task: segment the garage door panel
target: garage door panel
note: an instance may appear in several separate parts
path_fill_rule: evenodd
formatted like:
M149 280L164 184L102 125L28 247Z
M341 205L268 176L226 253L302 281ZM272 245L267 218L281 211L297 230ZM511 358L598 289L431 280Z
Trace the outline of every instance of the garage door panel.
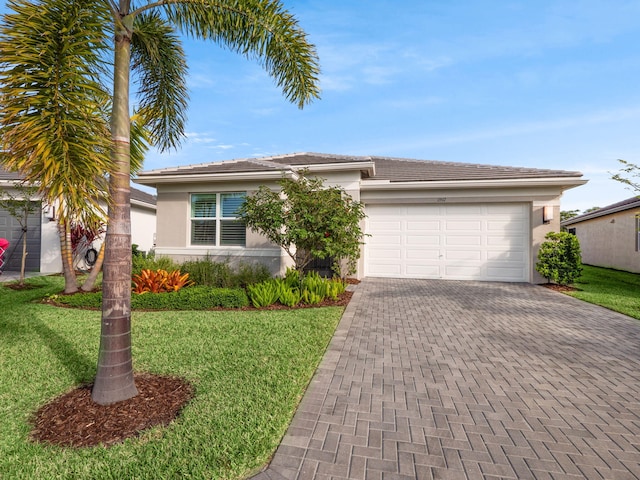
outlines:
M471 265L458 265L453 264L445 266L445 275L450 278L465 279L475 279L479 278L482 274L482 267L478 265L475 266Z
M408 216L409 218L413 216L419 216L423 218L434 217L440 216L444 214L443 207L436 205L406 205L403 214Z
M381 245L389 245L400 246L402 242L402 237L399 235L382 235L378 234L367 239L367 243L372 246Z
M439 265L409 265L406 270L406 276L417 278L437 278L441 276L441 269Z
M495 250L497 251L487 250L486 257L489 262L494 261L499 261L512 262L520 264L524 263L526 259L526 253L521 250L514 250L506 252L502 250Z
M521 220L516 221L512 220L493 220L487 222L487 231L492 232L515 232L524 233L526 227Z
M386 263L383 259L392 260L399 260L402 256L402 251L396 247L396 249L390 248L372 248L371 251L372 255L380 259L379 262Z
M482 251L478 250L447 250L444 255L445 260L450 261L480 261L483 259L483 255Z
M514 267L510 268L508 267L499 267L489 266L487 269L487 278L496 281L521 281L522 277L525 273L522 268Z
M505 247L516 248L523 245L524 237L520 235L505 236L487 235L487 246L490 247L498 247L496 246Z
M472 236L450 235L445 236L445 245L450 246L477 246L482 244L482 237L479 235Z
M430 246L438 246L441 244L441 240L440 236L428 235L408 235L406 238L406 242L407 246L419 245Z
M429 249L425 248L421 249L415 249L409 248L405 250L406 253L405 258L412 261L412 264L420 263L422 261L427 260L431 261L435 260L439 260L441 257L440 249Z
M528 204L412 205L377 206L367 207L367 233L373 236L366 238L365 255L365 275L402 277L513 281L527 281L530 268L530 229Z
M456 232L460 231L467 232L471 231L476 232L482 230L482 222L475 220L467 220L451 221L447 220L445 226L447 232Z
M472 217L477 216L482 214L482 206L478 205L449 205L444 208L443 214L448 217L455 216L461 216L466 215Z
M406 232L420 232L424 231L427 232L440 231L440 221L406 221Z

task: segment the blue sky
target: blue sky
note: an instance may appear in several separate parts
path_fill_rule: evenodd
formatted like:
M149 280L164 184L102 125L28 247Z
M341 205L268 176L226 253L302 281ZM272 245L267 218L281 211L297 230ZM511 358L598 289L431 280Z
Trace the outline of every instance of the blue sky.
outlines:
M562 204L564 210L604 206L635 195L609 177L619 169L618 158L640 164L640 92L638 81L640 74L640 1L500 1L425 0L385 1L290 0L284 2L316 45L321 65L322 98L302 110L287 102L260 65L210 43L184 40L190 69L189 84L191 97L186 138L180 150L162 154L150 151L144 169L307 151L351 155L385 155L410 158L582 171L590 183L565 193Z

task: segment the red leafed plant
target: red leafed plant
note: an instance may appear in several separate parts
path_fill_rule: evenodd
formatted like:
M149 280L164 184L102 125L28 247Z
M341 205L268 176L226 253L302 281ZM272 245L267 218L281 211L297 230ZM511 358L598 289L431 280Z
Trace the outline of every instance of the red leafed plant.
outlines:
M169 272L161 269L155 270L143 269L139 275L134 275L132 279L134 284L133 292L138 294L149 293L161 293L178 291L180 289L194 284L194 282L188 279L189 275L188 273L181 274L180 270L176 270Z

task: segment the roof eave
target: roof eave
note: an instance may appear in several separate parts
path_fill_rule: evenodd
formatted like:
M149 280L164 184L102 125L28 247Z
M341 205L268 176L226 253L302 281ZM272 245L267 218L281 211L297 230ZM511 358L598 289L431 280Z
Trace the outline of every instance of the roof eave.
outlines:
M611 214L619 213L624 211L636 209L640 208L640 201L636 203L632 203L624 205L614 208L608 209L604 211L598 211L582 215L565 220L561 222L561 226L566 226L574 224L579 223L597 218L604 217Z
M283 170L225 173L204 173L182 174L146 175L140 176L133 180L135 183L152 187L158 184L173 183L198 183L238 181L254 181L277 180L285 176L291 176L295 173L288 169L281 169Z
M425 181L411 181L403 182L384 180L362 180L361 185L361 190L390 190L413 189L425 189L472 188L490 188L547 187L552 186L561 187L563 191L568 189L573 188L586 184L588 180L572 177L550 177L548 178L527 178L505 179L469 180Z
M372 161L363 162L358 162L330 163L320 164L298 165L290 167L299 170L303 170L307 169L311 172L326 172L349 171L360 171L366 173L369 177L373 177L375 174L375 163Z

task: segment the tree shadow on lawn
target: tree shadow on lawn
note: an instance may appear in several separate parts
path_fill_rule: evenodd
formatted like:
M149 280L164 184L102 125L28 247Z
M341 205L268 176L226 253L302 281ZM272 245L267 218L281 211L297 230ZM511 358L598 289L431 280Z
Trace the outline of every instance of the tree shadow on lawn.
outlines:
M29 323L35 333L41 338L44 345L47 346L60 363L71 375L75 383L81 383L86 382L92 379L96 372L97 367L96 363L98 359L91 359L77 351L74 345L63 336L49 327L41 319L35 319Z

